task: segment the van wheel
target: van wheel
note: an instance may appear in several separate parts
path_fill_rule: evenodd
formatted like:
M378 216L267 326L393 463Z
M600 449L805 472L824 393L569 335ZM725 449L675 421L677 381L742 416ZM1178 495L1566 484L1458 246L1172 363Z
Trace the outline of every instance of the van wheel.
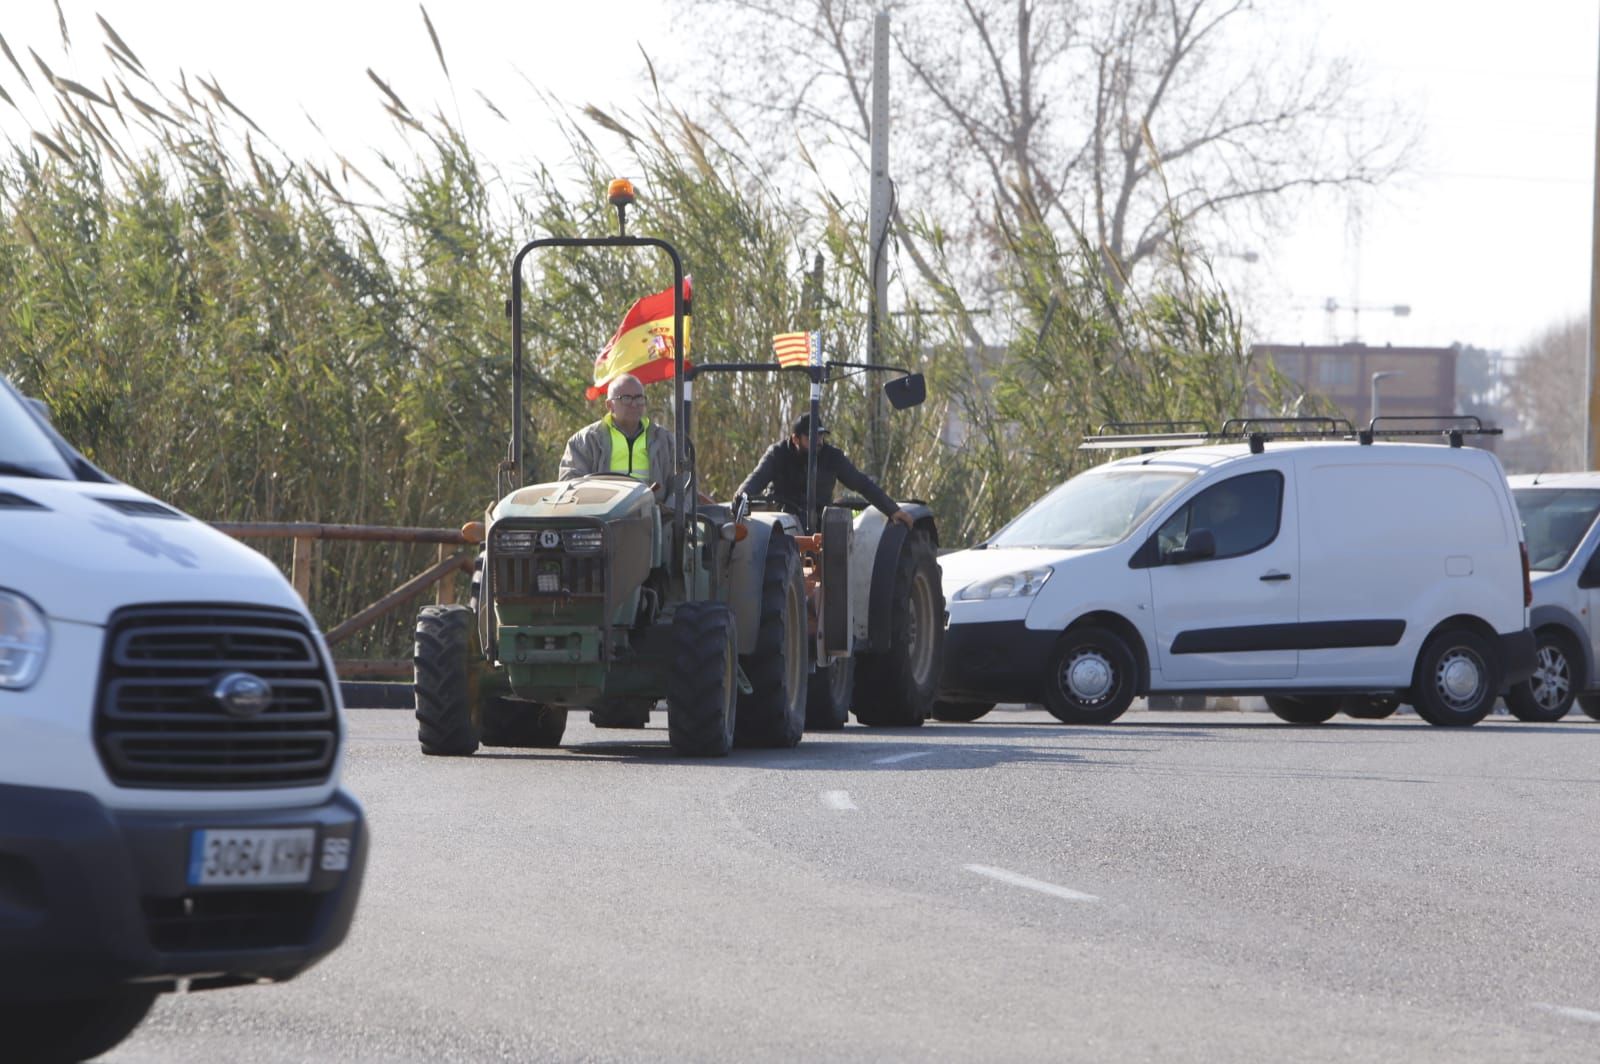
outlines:
M438 756L465 756L473 754L479 746L479 732L472 713L478 697L476 667L478 663L476 618L470 608L458 605L423 607L416 620L414 650L414 692L419 741L423 754Z
M1397 698L1377 695L1351 695L1344 698L1341 703L1341 710L1348 716L1359 719L1384 719L1394 714L1402 703Z
M1107 629L1087 625L1070 629L1064 634L1051 658L1045 692L1045 706L1061 723L1092 725L1111 723L1126 711L1135 696L1137 664L1134 654L1123 639Z
M1520 720L1527 722L1554 722L1564 717L1571 708L1578 688L1582 686L1579 652L1572 639L1559 629L1547 629L1537 632L1536 670L1529 678L1508 690L1505 697L1509 711Z
M1498 695L1500 670L1497 656L1487 639L1468 629L1458 628L1439 632L1427 642L1418 658L1411 701L1419 716L1431 724L1442 726L1472 726L1489 714Z
M707 601L683 602L676 609L671 626L675 652L670 678L667 711L670 746L679 756L702 757L724 757L732 747L736 715L737 634L733 614L725 604Z
M1295 724L1320 724L1326 722L1340 711L1343 700L1339 696L1319 695L1299 696L1266 696L1265 701L1269 709L1282 720Z
M0 1005L0 1029L5 1032L7 1059L26 1061L80 1061L100 1057L128 1037L149 1012L158 995L158 991L142 987L124 987L106 993L101 996L69 1001L13 1002Z
M856 667L856 691L853 708L859 723L870 726L919 727L931 709L942 662L944 601L937 558L927 538L918 532L907 536L898 558L890 608L889 647L884 651L859 655Z
M946 722L972 722L982 717L994 708L994 703L982 703L935 701L932 712L933 719Z
M842 729L847 722L854 689L854 659L850 657L837 657L827 666L817 665L809 680L807 693L806 726L808 730L828 731Z
M1600 696L1592 695L1583 695L1578 698L1578 703L1583 712L1592 719L1600 721Z
M781 530L774 530L769 541L760 596L756 643L752 653L739 658L752 691L738 694L735 741L740 746L792 748L802 740L806 716L808 669L806 595L799 556L793 540Z
M485 698L481 705L481 739L484 746L515 748L554 748L560 745L567 721L567 710L550 707L541 703L504 697Z

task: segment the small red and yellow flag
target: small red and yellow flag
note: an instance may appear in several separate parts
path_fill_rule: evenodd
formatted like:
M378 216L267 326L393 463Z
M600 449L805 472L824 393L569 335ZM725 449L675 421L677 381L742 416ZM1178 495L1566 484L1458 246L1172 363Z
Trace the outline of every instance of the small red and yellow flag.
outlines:
M674 330L673 290L669 287L662 291L639 299L630 308L616 331L594 361L593 386L586 389L586 397L591 400L602 397L610 380L619 374L630 373L645 384L669 380L674 376L673 336ZM685 367L688 368L687 353L689 347L692 280L686 276L683 281Z
M816 333L796 332L774 335L773 340L773 348L778 362L784 367L806 366L820 363L820 345L819 338Z

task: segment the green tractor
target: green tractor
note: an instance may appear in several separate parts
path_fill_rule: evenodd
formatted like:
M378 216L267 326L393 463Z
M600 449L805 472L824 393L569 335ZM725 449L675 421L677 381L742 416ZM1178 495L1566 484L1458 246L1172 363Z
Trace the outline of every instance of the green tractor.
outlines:
M698 492L691 423L693 376L725 367L703 366L684 372L684 270L679 252L666 241L626 233L632 186L618 181L610 189L620 231L614 237L537 239L520 248L512 263L513 428L509 456L500 466L498 501L488 509L470 605L424 606L416 621L414 654L416 715L424 754L466 757L483 745L526 748L559 747L570 710L588 708L599 725L640 726L658 701L665 699L670 745L679 756L724 756L734 746L793 748L820 711L808 692L813 672L839 660L854 645L850 598L903 621L906 610L892 603L895 591L848 578L849 521L834 512L832 595L822 593L822 535L812 536L789 514L751 511L749 500L709 505ZM655 248L672 260L676 474L657 488L628 476L604 474L522 486L522 263L540 248ZM889 666L879 670L887 685L906 675L905 663L929 680L909 716L926 717L938 673L936 625L942 629L942 600L921 610L922 640L898 655L880 620ZM932 567L931 595L938 596L937 566ZM924 563L919 588L930 583ZM931 515L919 510L932 536Z

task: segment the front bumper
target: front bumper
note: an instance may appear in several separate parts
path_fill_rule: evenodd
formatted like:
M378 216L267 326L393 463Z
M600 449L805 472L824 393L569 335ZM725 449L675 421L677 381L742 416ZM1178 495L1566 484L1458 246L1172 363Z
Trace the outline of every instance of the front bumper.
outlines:
M1506 690L1529 678L1537 667L1537 640L1532 628L1499 636L1501 659L1503 666L1502 690Z
M196 989L294 977L336 947L345 938L353 917L366 860L367 834L359 803L341 790L320 806L247 811L119 812L80 792L0 784L0 1000L54 999L92 994L129 981L163 984L186 977ZM191 834L201 828L280 828L314 827L316 838L310 882L289 887L205 888L187 886ZM346 840L348 866L336 869L338 845L326 847L327 840Z
M943 661L938 698L951 701L1012 702L1042 702L1049 667L1049 657L1060 632L1028 629L1023 620L950 623L945 632Z

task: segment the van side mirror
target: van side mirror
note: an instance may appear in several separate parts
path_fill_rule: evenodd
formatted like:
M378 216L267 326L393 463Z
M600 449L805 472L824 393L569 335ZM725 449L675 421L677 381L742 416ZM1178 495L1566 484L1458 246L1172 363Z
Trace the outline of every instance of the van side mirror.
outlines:
M1210 529L1200 528L1191 531L1185 539L1183 546L1168 552L1166 560L1172 563L1180 564L1212 558L1216 556L1216 545L1214 535Z
M926 398L926 385L924 375L920 373L915 373L889 381L884 386L883 391L890 404L896 409L904 409L922 404Z

